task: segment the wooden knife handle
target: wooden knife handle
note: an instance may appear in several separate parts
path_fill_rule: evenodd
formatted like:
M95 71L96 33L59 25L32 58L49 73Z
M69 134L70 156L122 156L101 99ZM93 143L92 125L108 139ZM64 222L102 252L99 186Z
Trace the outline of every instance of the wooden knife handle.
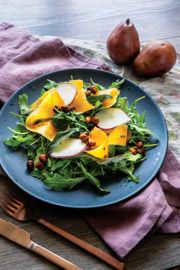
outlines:
M40 217L37 221L51 230L55 232L66 239L72 242L83 249L87 251L95 256L99 258L103 261L114 267L115 269L122 270L124 269L124 263L116 259L110 255L103 251L84 241L68 232L52 224L41 218Z
M33 242L32 241L29 249L38 254L44 257L50 261L64 269L69 270L81 270L80 268L69 261L59 256L43 247Z

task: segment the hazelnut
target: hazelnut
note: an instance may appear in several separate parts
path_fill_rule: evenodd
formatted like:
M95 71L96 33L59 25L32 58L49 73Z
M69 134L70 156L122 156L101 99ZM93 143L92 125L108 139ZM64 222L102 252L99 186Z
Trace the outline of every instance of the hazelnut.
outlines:
M74 106L71 104L72 105L68 105L69 109L69 111L71 111L75 110Z
M91 122L96 125L97 125L99 121L99 118L95 116L94 115L91 119Z
M138 148L143 148L144 144L142 141L138 141L137 140L136 145Z
M34 163L33 160L28 160L27 163L27 168L29 172L33 171L34 167Z
M143 148L137 148L137 152L141 154L144 154L145 153L145 149Z
M86 89L92 93L92 94L96 94L98 91L97 87L94 85L89 87Z
M84 132L85 133L81 133L79 137L79 139L80 139L84 142L86 142L88 139L88 134Z
M39 162L35 164L35 167L39 170L43 170L45 166L44 163L40 162Z
M48 159L48 155L46 154L42 154L39 156L39 160L43 163L46 164Z
M137 153L137 148L129 148L129 152L130 152L134 155L138 154Z
M89 90L85 92L86 97L92 96L91 95L91 90L90 92Z
M91 117L90 116L86 116L85 118L85 122L86 124L90 124L91 122Z
M61 110L66 113L67 113L73 110L74 108L74 106L72 105L63 105L62 107L61 105Z
M86 145L89 147L95 146L96 144L95 140L91 139L89 139L86 141Z

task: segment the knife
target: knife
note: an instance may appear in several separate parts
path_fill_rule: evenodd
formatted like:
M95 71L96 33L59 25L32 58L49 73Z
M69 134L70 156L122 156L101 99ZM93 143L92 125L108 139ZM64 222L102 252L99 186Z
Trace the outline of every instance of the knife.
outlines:
M24 230L10 222L8 222L0 218L0 235L1 235L18 244L42 256L59 266L64 269L69 270L80 270L80 268L70 262L50 251L32 241L28 232Z

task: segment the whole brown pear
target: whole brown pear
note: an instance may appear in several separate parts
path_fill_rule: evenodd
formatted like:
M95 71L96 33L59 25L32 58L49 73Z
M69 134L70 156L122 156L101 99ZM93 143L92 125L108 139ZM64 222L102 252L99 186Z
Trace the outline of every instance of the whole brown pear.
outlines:
M116 63L120 65L125 65L131 63L135 58L138 54L140 50L140 45L138 33L133 23L132 24L128 18L125 22L122 22L116 26L109 36L106 43L107 51L111 59Z
M157 40L149 43L145 45L139 54L136 58L133 63L133 70L135 74L141 77L151 78L152 77L160 76L169 71L174 65L176 61L176 57L177 57L175 48L174 47L171 43L166 41Z

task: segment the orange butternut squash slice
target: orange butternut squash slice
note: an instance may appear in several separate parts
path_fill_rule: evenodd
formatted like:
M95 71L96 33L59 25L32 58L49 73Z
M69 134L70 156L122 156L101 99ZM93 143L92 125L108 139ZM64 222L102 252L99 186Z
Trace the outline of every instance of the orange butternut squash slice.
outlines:
M37 100L31 105L31 109L33 110L28 116L26 119L26 128L31 131L38 133L50 140L53 140L56 134L56 130L53 125L51 121L51 119L54 114L53 108L56 106L62 106L64 103L62 99L59 95L56 89L51 89L45 93Z
M108 138L108 145L117 145L126 146L127 141L128 127L127 125L120 125L118 126L112 130L111 130L109 135Z
M96 127L94 127L91 131L89 137L89 138L93 139L96 143L95 147L92 150L86 151L85 152L95 157L100 159L104 159L108 157L108 141L106 133L100 129Z
M77 93L72 103L74 107L76 112L81 112L83 113L90 110L94 108L94 106L90 103L88 101L86 97L85 93L83 89L83 81L81 80L72 80L71 83L75 85L77 88Z
M113 97L111 98L109 98L103 101L103 106L108 108L112 106L116 103L116 100L118 96L120 93L120 91L116 88L110 88L110 89L99 91L98 91L96 95L109 95Z

